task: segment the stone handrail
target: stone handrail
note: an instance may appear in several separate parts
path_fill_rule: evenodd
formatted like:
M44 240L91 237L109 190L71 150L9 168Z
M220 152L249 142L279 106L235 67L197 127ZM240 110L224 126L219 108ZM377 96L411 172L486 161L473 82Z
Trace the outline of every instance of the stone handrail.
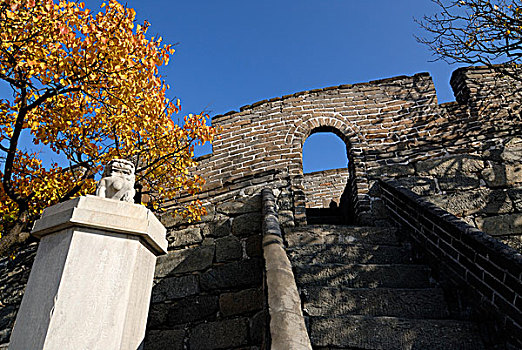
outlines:
M275 197L271 189L265 188L262 192L263 214L263 251L265 263L266 282L268 297L268 308L270 319L270 333L271 343L270 350L291 350L312 349L301 308L301 302L291 265L284 248L277 212Z
M382 199L390 218L406 230L415 245L435 270L443 272L453 284L463 289L473 297L476 306L490 318L502 338L507 339L514 344L516 348L522 348L522 255L513 249L410 191L391 179L380 180Z

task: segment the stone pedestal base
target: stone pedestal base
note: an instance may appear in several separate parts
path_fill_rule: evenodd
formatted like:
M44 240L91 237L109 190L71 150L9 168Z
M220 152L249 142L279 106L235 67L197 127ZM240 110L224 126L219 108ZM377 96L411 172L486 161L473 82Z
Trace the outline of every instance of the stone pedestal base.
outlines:
M33 232L41 240L18 316L12 334L9 349L14 350L61 349L81 349L98 350L122 349L137 350L143 342L152 286L156 256L166 252L165 230L153 214L142 206L87 195L46 209L41 219L36 222Z

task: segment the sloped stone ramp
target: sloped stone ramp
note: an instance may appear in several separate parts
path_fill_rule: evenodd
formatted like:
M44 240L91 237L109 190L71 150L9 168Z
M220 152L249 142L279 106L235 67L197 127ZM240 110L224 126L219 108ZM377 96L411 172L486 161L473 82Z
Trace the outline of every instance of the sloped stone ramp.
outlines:
M395 229L389 228L325 225L310 225L289 230L285 235L288 251L303 304L303 312L307 318L308 330L314 349L326 350L335 349L391 349L410 350L414 349L475 350L485 349L476 324L468 321L450 319L443 292L430 277L429 266L412 263L409 246L400 242Z

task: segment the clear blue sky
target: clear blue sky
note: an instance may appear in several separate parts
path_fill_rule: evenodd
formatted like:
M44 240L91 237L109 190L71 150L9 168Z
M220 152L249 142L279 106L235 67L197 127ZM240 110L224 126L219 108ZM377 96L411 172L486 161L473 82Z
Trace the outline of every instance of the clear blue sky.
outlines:
M262 1L242 0L187 0L183 1L153 0L128 0L127 5L135 9L138 23L148 20L151 24L149 34L162 36L166 43L179 43L169 65L162 72L171 86L171 94L181 99L184 113L207 111L212 117L260 100L305 90L343 84L362 82L400 75L409 75L426 71L432 74L440 103L454 100L449 84L450 73L456 68L443 62L429 63L432 57L427 48L416 42L413 34L422 34L414 19L436 12L436 6L429 0L266 0ZM345 146L338 139L336 153L327 139L314 135L305 143L305 171L346 166ZM101 0L86 0L86 6L94 10L99 10ZM316 155L330 154L333 159L327 160ZM314 138L320 139L317 145L310 146ZM209 148L202 148L197 153L208 153ZM317 165L312 159L317 159L323 163Z

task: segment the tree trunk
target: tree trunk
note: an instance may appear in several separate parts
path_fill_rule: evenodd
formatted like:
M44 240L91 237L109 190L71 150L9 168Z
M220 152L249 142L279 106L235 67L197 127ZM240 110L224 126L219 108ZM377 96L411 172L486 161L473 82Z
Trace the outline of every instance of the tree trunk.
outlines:
M18 219L13 226L6 230L0 239L0 257L6 256L12 253L15 249L17 247L23 244L29 237L29 231L28 227L29 221L29 212L26 210L20 214Z

